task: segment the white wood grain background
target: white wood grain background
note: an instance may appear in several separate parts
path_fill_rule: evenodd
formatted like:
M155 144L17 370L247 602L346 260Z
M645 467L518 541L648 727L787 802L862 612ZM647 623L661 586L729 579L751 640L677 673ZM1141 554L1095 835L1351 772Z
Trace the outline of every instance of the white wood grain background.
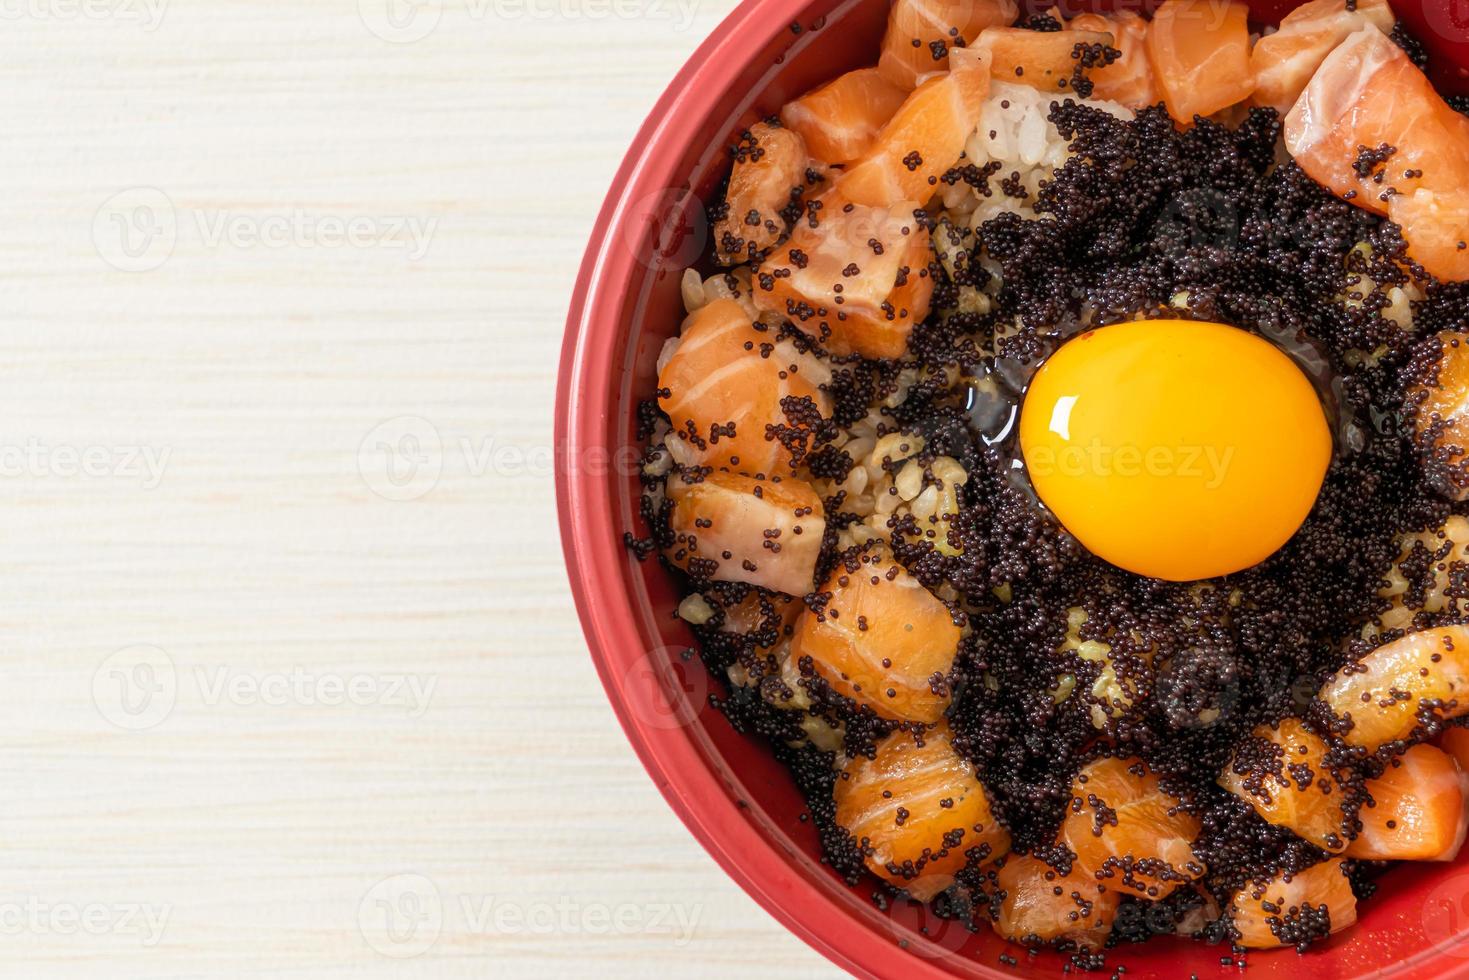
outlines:
M424 976L642 975L807 977L836 972L729 883L665 807L618 730L585 653L561 567L549 470L552 393L564 311L588 227L622 152L659 90L734 0L425 0L417 9L393 0L0 0L0 863L0 972L7 976Z

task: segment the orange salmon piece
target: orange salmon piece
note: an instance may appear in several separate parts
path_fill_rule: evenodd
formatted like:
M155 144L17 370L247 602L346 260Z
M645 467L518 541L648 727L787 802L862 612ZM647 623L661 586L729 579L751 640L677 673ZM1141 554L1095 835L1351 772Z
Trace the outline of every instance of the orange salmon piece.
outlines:
M941 719L951 699L946 677L953 664L962 634L949 609L899 565L885 561L866 561L853 573L841 564L820 589L831 596L821 611L806 609L798 623L792 649L793 658L810 657L816 671L839 693L871 708L877 714L890 720L935 723Z
M1070 92L1074 73L1078 63L1078 46L1099 44L1112 45L1115 38L1109 33L1082 30L1040 31L1006 27L985 29L974 44L974 50L989 53L991 78L1027 85L1046 92Z
M908 90L887 82L876 68L866 68L847 73L787 104L781 111L780 118L787 129L800 135L811 155L827 165L843 165L857 159L871 147L880 132L907 98Z
M895 0L891 9L877 69L889 83L905 91L911 91L933 74L949 70L951 51L973 41L986 28L1012 24L1020 10L1015 0Z
M855 353L872 358L897 358L906 352L910 333L929 313L935 283L927 268L932 256L930 233L914 219L915 203L910 201L890 208L849 204L833 193L821 198L817 219L802 218L787 243L762 265L755 278L754 301L759 309L782 316L819 341L831 354L844 355Z
M1243 3L1220 0L1167 0L1155 13L1146 37L1150 61L1170 115L1180 124L1191 124L1196 116L1208 116L1246 100L1254 90L1254 77L1250 67L1249 8Z
M1256 88L1253 99L1256 104L1276 108L1283 116L1291 109L1323 61L1340 42L1363 27L1374 27L1385 34L1392 31L1396 19L1386 0L1358 0L1354 10L1348 10L1346 0L1311 0L1286 14L1275 33L1263 37L1255 44L1250 57L1250 66L1256 78Z
M866 865L873 873L924 902L950 886L969 860L969 851L980 863L1006 854L1010 845L1010 836L994 817L986 792L970 763L955 752L947 726L923 733L921 746L909 732L896 731L877 744L873 758L859 756L848 762L836 781L833 792L837 823L855 838L864 851Z
M1406 194L1393 195L1388 202L1389 219L1400 226L1408 246L1407 255L1435 277L1446 282L1469 280L1469 187L1461 186L1445 190L1417 189Z
M794 622L804 607L800 601L787 595L752 590L737 602L723 607L725 619L720 631L746 636L753 641L757 650L768 651L793 634Z
M1410 748L1387 767L1382 776L1365 783L1373 802L1362 806L1357 816L1364 828L1343 853L1346 857L1373 860L1449 861L1456 857L1469 827L1469 807L1465 807L1469 778L1451 755L1430 745L1420 744Z
M1464 451L1469 445L1469 334L1445 331L1436 336L1440 349L1435 382L1414 387L1408 394L1409 404L1414 406L1414 419L1420 450L1426 455L1425 463L1442 481L1441 490L1459 500L1469 497L1469 458ZM1446 595L1442 589L1452 584L1446 580L1442 586L1426 596L1430 610L1444 608ZM1445 524L1443 531L1463 534L1462 517L1451 517ZM1396 625L1408 625L1412 620L1405 612L1400 617L1405 621ZM1451 559L1458 558L1457 547L1448 554Z
M811 591L825 527L822 500L808 483L795 479L772 481L715 471L696 482L687 482L675 473L667 481L667 493L674 506L669 520L676 540L668 552L669 561L699 578L743 582L799 597Z
M1366 28L1349 36L1327 56L1284 121L1284 138L1291 156L1311 178L1342 198L1376 214L1389 215L1393 194L1411 194L1421 188L1448 196L1469 186L1469 119L1452 109L1402 50L1377 28ZM1403 231L1410 244L1428 249L1427 236L1440 233L1455 244L1466 237L1462 222L1455 229L1452 207L1437 216L1426 200L1409 206L1404 217L1423 221ZM1376 151L1385 146L1395 150L1376 164L1361 151Z
M927 202L939 191L939 178L958 163L968 139L977 126L990 86L989 56L981 52L964 49L953 53L950 72L927 80L910 95L879 134L871 147L837 180L836 190L846 201L871 207L891 207L906 201Z
M1432 699L1442 702L1435 714L1447 720L1469 714L1469 626L1448 626L1412 633L1378 648L1357 663L1337 673L1324 684L1318 696L1339 718L1350 719L1352 727L1341 735L1347 743L1373 751L1385 743L1407 738L1418 725L1416 714L1421 700Z
M1032 947L1066 941L1091 950L1101 949L1112 927L1120 901L1119 892L1099 890L1096 883L1075 869L1068 875L1062 875L1044 862L1026 855L1010 855L995 874L1001 897L992 924L997 933L1008 940Z
M801 136L793 131L762 122L754 124L734 149L735 159L726 195L725 215L715 225L716 260L725 265L735 265L759 258L785 234L788 224L782 212L800 199L805 187L810 158Z
M1107 15L1084 13L1070 19L1068 26L1077 30L1111 34L1114 39L1111 46L1121 52L1121 57L1108 66L1091 69L1089 77L1094 84L1093 98L1113 101L1134 109L1155 105L1163 100L1161 91L1155 79L1147 48L1148 21L1134 11L1120 11Z
M1179 886L1203 875L1206 869L1193 853L1192 843L1202 829L1199 819L1179 810L1180 801L1161 790L1156 776L1138 759L1103 758L1085 766L1072 785L1072 799L1061 829L1061 839L1076 856L1076 869L1113 893L1130 893L1153 900L1161 899Z
M1348 844L1342 807L1343 792L1334 772L1326 764L1327 743L1304 726L1299 719L1287 718L1274 727L1262 724L1253 731L1254 744L1241 746L1217 782L1220 786L1249 803L1260 817L1272 825L1284 827L1325 850L1339 852Z
M659 375L659 405L670 418L677 438L673 455L680 464L727 468L753 476L788 475L794 466L793 450L804 454L814 435L808 428L791 424L782 406L782 398L807 399L825 417L832 413L830 398L818 387L830 374L812 355L798 353L790 342L776 343L772 330L758 328L738 302L719 299L692 314L685 325L677 348ZM788 443L776 437L776 427L784 427Z
M1357 920L1356 903L1340 858L1332 858L1305 869L1287 879L1283 874L1265 883L1251 882L1234 895L1230 910L1234 927L1240 934L1239 944L1248 948L1272 948L1297 942L1293 935L1302 925L1329 920L1328 932L1334 934L1350 927Z

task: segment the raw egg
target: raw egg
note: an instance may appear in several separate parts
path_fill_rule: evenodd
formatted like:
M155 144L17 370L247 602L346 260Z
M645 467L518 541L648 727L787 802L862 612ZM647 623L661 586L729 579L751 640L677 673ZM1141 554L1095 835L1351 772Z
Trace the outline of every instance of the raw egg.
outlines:
M1025 395L1020 420L1021 451L1036 493L1062 525L1095 555L1127 571L1165 580L1190 581L1226 574L1256 565L1280 548L1300 526L1314 505L1331 458L1332 438L1322 403L1311 381L1287 355L1267 340L1231 326L1197 321L1145 320L1097 328L1068 341L1040 366Z

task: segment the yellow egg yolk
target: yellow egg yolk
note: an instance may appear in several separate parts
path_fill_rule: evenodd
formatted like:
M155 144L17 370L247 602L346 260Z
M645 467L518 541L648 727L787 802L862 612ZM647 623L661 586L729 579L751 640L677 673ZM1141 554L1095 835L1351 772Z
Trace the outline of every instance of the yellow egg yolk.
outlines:
M1130 572L1165 580L1193 581L1245 569L1269 557L1296 532L1313 507L1332 455L1332 437L1319 396L1308 378L1284 352L1262 338L1233 327L1204 322L1147 319L1088 331L1064 344L1038 370L1024 397L1020 422L1021 453L1037 494L1064 527L1095 555Z

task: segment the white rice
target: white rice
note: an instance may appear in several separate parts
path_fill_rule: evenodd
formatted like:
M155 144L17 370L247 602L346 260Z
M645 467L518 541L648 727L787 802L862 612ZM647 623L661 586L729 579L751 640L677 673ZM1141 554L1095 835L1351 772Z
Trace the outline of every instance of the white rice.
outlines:
M761 313L755 306L753 299L752 273L747 265L731 270L718 272L704 279L692 268L685 270L680 284L683 302L687 312L691 314L709 304L721 299L732 299L739 303L753 321L761 318Z
M965 150L966 161L981 167L997 161L1002 167L991 180L991 195L986 197L962 182L944 191L943 202L950 214L972 228L1005 212L1014 212L1028 218L1035 217L1031 205L1042 183L1072 156L1067 142L1048 118L1052 103L1063 100L1058 96L1025 85L994 81L975 132L967 140ZM1122 119L1133 119L1133 112L1117 103L1103 100L1078 99L1073 96L1065 99L1093 107ZM1000 191L999 182L1007 177L1018 181L1029 194L1025 199L1012 197Z

